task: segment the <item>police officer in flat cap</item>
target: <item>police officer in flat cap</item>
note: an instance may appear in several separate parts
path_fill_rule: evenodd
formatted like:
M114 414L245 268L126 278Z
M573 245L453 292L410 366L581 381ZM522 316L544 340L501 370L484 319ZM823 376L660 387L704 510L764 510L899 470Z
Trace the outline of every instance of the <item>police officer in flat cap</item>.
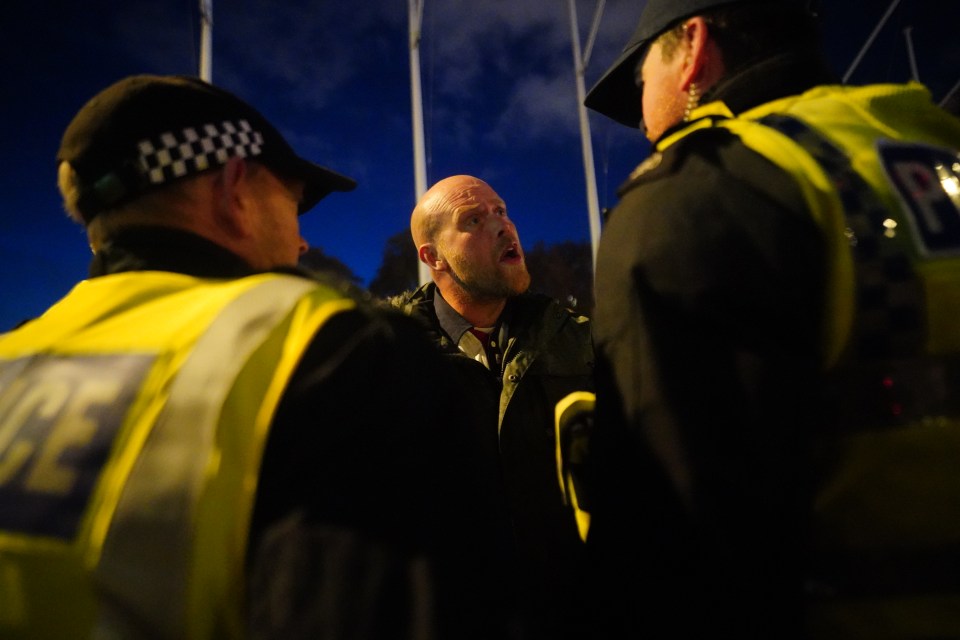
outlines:
M59 151L59 184L68 213L85 227L94 255L90 276L40 317L0 337L0 638L463 638L490 627L478 573L468 569L484 561L481 539L471 539L475 517L459 507L476 508L466 479L471 464L445 424L427 419L453 392L424 396L419 385L444 390L445 377L433 350L410 319L377 311L333 281L319 281L296 269L304 247L297 218L330 192L352 190L355 181L301 158L261 114L232 94L191 77L136 76L121 80L92 98L69 124Z
M817 17L798 0L647 0L637 28L622 54L587 96L585 105L630 127L643 127L654 151L631 175L603 231L596 276L597 405L587 474L591 525L586 542L594 560L598 637L877 638L960 637L960 322L960 122L934 105L926 88L916 83L854 87L837 85L819 51Z

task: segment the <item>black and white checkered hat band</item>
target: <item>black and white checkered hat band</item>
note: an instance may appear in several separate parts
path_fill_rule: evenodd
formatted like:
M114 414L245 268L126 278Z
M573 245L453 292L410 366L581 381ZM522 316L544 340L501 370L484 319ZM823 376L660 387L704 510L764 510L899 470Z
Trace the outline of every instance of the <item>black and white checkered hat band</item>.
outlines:
M263 135L252 128L247 120L205 124L199 127L187 127L178 132L166 132L154 138L144 139L138 143L140 169L150 184L158 185L226 163L230 157L255 157L262 153Z

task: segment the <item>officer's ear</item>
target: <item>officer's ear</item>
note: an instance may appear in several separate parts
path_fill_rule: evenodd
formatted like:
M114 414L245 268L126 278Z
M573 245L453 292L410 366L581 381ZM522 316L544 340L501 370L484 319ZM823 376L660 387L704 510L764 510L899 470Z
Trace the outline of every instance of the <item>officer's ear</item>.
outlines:
M213 209L217 225L228 233L243 236L247 230L247 216L250 205L246 199L247 181L249 177L249 166L243 158L233 157L226 162L218 174L214 182L216 188L213 200Z
M428 266L432 270L439 271L443 271L447 269L447 263L442 257L433 243L424 243L418 249L418 254L419 260Z
M680 89L687 92L691 84L695 82L700 86L700 92L705 91L716 82L717 74L722 72L722 60L719 49L710 34L709 25L706 20L698 15L687 20L683 25L683 34L682 53L684 57L680 78Z

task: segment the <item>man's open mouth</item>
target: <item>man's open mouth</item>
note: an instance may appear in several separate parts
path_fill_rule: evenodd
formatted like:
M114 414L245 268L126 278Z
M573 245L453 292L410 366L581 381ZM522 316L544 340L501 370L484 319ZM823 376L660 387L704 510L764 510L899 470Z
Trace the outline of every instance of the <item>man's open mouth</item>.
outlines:
M522 255L520 251L518 243L512 243L505 247L500 257L500 262L515 263L522 260Z

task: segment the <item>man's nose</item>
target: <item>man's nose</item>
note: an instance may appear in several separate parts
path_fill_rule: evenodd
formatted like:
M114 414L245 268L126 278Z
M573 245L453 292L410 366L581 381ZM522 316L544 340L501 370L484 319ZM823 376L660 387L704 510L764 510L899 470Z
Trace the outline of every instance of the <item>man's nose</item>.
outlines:
M500 225L497 235L498 238L509 232L515 235L515 227L511 220L508 217L505 216L498 218Z

